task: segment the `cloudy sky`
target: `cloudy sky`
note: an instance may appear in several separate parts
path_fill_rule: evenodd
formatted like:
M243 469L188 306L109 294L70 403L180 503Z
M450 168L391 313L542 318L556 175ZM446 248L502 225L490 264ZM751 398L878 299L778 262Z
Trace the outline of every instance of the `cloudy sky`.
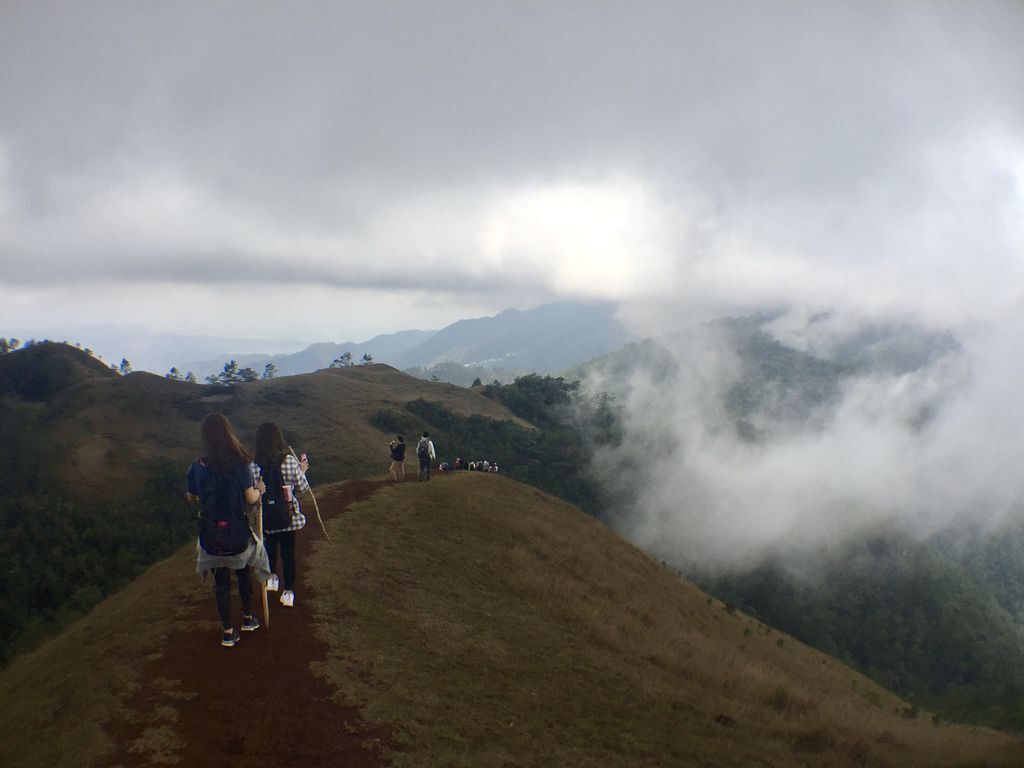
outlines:
M438 328L454 320L564 298L617 300L640 331L722 313L783 305L911 315L930 323L961 325L1017 308L1024 286L1024 9L1020 2L371 2L4 2L0 2L0 329L132 321L162 331L286 339L356 341L403 328Z

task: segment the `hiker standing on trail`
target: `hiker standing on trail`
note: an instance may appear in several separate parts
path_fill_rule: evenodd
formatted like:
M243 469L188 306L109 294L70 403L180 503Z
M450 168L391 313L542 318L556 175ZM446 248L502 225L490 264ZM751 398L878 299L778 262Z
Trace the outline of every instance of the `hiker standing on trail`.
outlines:
M403 435L397 435L395 439L389 444L391 461L389 470L394 482L404 482L405 476L404 466L406 446Z
M202 455L193 461L188 470L187 498L191 501L200 501L201 507L197 548L197 571L204 579L208 572L213 571L216 603L222 626L222 646L231 647L238 643L239 635L234 626L230 601L231 573L235 573L242 605L242 631L255 631L261 624L253 612L253 593L250 566L254 569L257 578L262 584L270 572L264 547L260 546L251 530L246 513L248 507L257 503L266 489L262 482L255 481L250 470L250 456L242 446L227 418L221 414L211 413L205 417L201 425Z
M431 462L436 459L434 445L430 439L428 431L424 431L417 445L417 455L419 462L419 481L430 481Z
M278 425L268 422L260 425L256 432L255 455L252 467L253 477L264 481L267 488L262 504L264 516L264 542L269 560L269 570L273 572L267 582L267 591L276 591L283 586L279 602L286 607L293 607L296 570L295 543L296 532L305 526L306 518L300 510L297 493L311 491L305 475L309 465L305 457L300 460L291 452ZM278 551L280 552L280 569L283 580L277 575Z

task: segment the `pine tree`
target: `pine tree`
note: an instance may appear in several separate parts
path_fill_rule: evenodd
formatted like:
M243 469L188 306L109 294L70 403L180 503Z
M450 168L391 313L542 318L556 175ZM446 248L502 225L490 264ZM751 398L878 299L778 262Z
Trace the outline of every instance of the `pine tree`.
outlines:
M224 365L223 371L217 377L220 383L227 385L233 385L239 383L241 379L237 361L232 359Z

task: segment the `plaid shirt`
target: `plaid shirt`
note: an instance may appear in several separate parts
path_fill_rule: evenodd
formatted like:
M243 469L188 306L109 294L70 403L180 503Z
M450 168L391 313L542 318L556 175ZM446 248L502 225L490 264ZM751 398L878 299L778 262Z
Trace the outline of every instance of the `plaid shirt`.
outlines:
M280 532L298 530L304 527L307 520L300 510L297 496L298 492L308 491L310 487L306 478L302 472L298 461L294 455L287 454L282 462L281 469L283 483L291 486L292 490L291 513L291 523L288 528L269 530L265 530L264 533L276 533ZM258 482L261 477L261 469L253 462L250 466L254 484Z

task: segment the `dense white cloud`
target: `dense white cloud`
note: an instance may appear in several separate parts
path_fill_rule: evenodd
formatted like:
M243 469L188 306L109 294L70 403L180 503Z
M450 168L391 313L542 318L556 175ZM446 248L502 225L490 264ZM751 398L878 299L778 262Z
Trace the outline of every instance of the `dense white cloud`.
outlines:
M661 340L656 349L663 362L638 359L626 379L594 377L589 386L614 393L624 410L625 438L621 446L600 451L595 467L611 489L625 492L614 513L617 526L640 545L684 566L712 569L748 565L770 554L793 558L881 526L896 527L922 537L953 526L993 527L1024 506L1024 481L1018 467L1024 448L1024 413L1018 388L1024 369L1024 307L1018 306L993 322L962 329L957 345L934 344L930 357L900 370L878 365L829 375L838 386L835 399L820 403L789 390L775 393L797 408L777 408L770 378L752 381L763 399L746 418L759 437L740 437L730 399L732 388L750 375L726 334L711 326ZM864 320L839 314L824 318L784 316L765 328L794 345L827 360L865 329ZM816 385L806 372L795 376L802 387ZM674 364L666 376L665 355Z

